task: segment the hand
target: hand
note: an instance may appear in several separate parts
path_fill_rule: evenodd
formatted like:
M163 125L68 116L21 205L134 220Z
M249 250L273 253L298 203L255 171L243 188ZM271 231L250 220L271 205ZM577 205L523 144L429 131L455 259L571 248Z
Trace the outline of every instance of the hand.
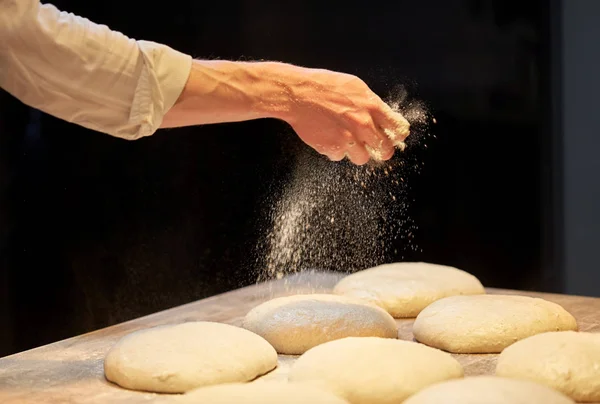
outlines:
M389 160L394 153L394 147L404 147L403 141L409 134L409 122L399 113L395 112L373 92L369 88L363 81L352 75L323 70L297 68L300 76L290 86L291 106L284 118L293 128L302 140L318 152L337 162L347 156L354 164L363 165L372 158L378 160Z
M304 68L278 62L261 62L257 63L218 61L194 61L189 78L176 104L165 114L161 128L225 122L232 122L264 118L282 119L290 124L303 141L319 152L336 161L342 160L346 156L356 164L365 164L370 159L387 160L394 154L394 146L402 148L409 133L409 122L400 114L395 112L370 90L364 82L355 76L324 70Z

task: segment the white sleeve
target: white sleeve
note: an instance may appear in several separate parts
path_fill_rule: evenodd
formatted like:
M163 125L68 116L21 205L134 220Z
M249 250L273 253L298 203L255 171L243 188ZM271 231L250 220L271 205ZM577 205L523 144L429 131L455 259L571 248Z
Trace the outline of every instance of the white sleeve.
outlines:
M145 41L136 41L108 28L72 14L60 11L50 4L42 4L37 0L0 0L0 86L26 104L57 117L97 131L132 140L153 134L162 122L163 116L174 104L183 90L191 69L192 58L167 46Z

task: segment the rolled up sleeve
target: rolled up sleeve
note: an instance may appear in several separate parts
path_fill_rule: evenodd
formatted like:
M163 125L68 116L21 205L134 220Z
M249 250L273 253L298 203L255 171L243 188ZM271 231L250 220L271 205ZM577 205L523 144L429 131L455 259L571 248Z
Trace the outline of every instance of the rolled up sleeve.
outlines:
M0 0L0 86L26 104L57 117L106 134L132 140L151 135L160 127L164 114L175 104L187 81L191 68L192 58L167 46L148 41L136 41L103 25L96 24L84 18L60 11L50 4L42 4L37 0Z

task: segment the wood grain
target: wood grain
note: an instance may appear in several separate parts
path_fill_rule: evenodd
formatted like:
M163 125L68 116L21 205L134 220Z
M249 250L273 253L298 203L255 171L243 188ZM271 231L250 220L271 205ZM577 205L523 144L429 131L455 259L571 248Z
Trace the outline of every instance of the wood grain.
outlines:
M123 389L106 381L103 374L103 359L110 347L123 336L137 330L159 325L201 320L223 322L238 326L247 312L256 305L274 297L300 293L311 293L328 292L343 275L332 273L308 272L280 280L256 285L236 290L110 327L0 359L0 403L151 403L159 400L163 395L130 391ZM600 299L585 297L489 289L487 293L519 294L543 298L560 304L577 318L581 331L600 331ZM466 375L493 374L497 354L483 355L453 355L464 366ZM280 355L278 368L255 381L286 380L288 370L297 357ZM397 320L399 327L399 339L412 340L412 320Z

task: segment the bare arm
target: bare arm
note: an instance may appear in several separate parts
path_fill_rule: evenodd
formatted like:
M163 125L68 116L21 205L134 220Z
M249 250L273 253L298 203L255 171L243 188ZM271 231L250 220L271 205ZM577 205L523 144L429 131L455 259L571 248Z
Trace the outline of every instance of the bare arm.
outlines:
M263 118L274 118L286 120L304 141L319 152L334 160L340 160L347 156L355 163L364 164L371 157L385 161L393 155L394 145L400 146L409 133L409 123L398 113L393 111L357 77L341 73L318 69L309 69L276 62L253 63L220 61L194 61L189 78L179 99L164 117L162 127L173 127L223 122L232 122Z

